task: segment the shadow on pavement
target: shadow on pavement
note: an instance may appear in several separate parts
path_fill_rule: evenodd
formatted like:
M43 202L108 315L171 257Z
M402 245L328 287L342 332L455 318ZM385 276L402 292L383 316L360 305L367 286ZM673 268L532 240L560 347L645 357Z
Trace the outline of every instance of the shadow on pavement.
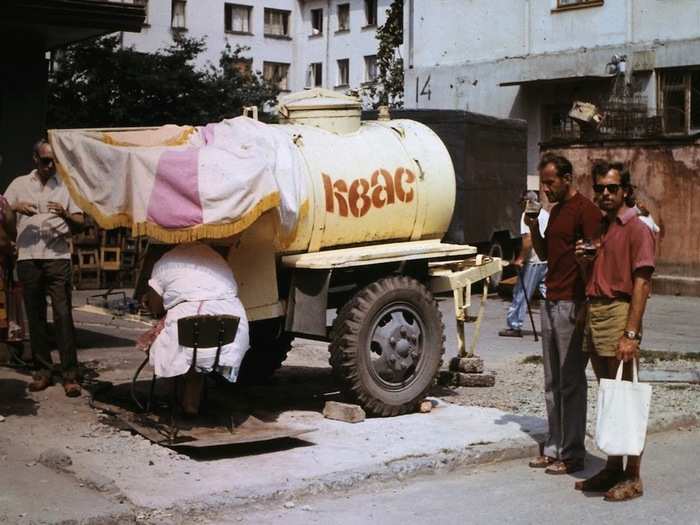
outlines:
M38 403L29 396L27 389L27 383L18 379L4 379L0 381L0 413L4 416L32 416L37 414Z
M541 418L530 416L511 414L504 414L495 421L495 425L506 425L510 423L515 423L520 426L521 431L527 434L537 443L541 443L541 439L546 431L546 427L544 422Z
M95 331L80 327L76 327L75 331L76 333L77 344L79 349L104 348L134 347L136 338L127 338L110 334L103 332Z

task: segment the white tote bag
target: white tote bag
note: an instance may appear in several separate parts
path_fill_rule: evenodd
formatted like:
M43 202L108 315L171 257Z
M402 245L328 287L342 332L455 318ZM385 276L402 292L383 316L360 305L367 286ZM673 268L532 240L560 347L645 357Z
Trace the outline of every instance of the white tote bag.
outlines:
M633 363L633 381L622 381L623 362L620 362L615 379L601 379L599 384L597 404L596 437L596 444L598 448L607 454L617 456L628 455L639 456L644 448L652 391L651 385L638 382L638 378L636 362Z

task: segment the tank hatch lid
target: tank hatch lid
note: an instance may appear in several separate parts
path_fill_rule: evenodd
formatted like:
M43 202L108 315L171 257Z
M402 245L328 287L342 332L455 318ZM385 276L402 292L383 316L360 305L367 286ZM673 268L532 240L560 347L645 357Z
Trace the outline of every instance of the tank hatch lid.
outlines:
M281 97L279 104L279 113L285 117L289 117L291 113L301 110L321 110L325 109L334 110L349 109L361 112L362 108L362 104L359 97L346 95L322 88L313 88Z
M279 108L280 124L301 124L323 129L327 131L339 134L345 134L357 131L361 127L362 105L358 97L349 96L320 88L315 88L310 90L299 92L281 98Z

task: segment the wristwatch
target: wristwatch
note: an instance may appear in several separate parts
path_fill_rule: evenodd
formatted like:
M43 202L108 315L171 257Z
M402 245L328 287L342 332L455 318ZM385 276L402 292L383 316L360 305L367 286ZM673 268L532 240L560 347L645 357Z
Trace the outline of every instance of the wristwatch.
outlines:
M625 330L623 334L625 337L631 340L641 341L641 334L636 332L633 330Z

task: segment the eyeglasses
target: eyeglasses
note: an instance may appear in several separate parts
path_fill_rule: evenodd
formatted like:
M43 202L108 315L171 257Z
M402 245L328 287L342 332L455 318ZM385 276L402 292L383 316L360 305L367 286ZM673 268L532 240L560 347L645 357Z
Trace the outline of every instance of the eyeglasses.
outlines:
M603 193L604 190L607 189L608 193L613 194L617 193L622 186L619 184L594 184L593 189L595 193Z
M52 157L39 157L39 160L42 165L47 166L55 162L54 158Z

